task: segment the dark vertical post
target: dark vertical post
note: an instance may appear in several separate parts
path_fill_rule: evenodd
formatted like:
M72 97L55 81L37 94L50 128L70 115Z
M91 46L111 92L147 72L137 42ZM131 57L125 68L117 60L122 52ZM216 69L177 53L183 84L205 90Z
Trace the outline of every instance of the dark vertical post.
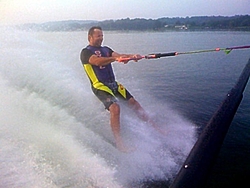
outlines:
M203 130L198 139L180 170L170 187L171 188L194 188L203 187L219 153L222 144L231 123L241 101L243 97L243 92L245 88L249 78L250 72L250 58L247 64L241 74L236 84L227 95L225 99L219 108L212 117L206 126Z

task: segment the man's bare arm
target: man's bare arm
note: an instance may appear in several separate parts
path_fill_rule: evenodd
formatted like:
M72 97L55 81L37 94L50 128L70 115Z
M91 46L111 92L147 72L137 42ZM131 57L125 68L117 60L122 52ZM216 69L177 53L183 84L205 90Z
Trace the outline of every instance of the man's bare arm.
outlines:
M89 59L89 63L96 66L104 66L109 64L115 61L116 61L116 57L99 57L95 55L92 55Z
M132 54L120 54L116 52L113 52L111 57L99 57L95 55L92 55L89 59L89 63L96 66L104 66L109 64L115 61L119 61L119 58L130 58L135 57L139 59L140 59L141 56L137 54L136 55ZM126 63L129 61L125 61L122 63Z
M112 55L112 57L116 57L116 61L123 62L125 64L129 62L129 60L126 61L126 60L119 61L122 59L125 58L136 58L136 60L133 60L136 62L141 59L142 59L142 56L138 54L120 54L116 52L113 52Z

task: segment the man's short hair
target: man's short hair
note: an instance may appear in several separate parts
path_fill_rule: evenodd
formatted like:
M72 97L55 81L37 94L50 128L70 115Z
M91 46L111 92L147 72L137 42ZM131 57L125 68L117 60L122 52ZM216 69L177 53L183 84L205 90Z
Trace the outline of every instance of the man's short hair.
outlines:
M103 30L102 29L100 26L94 26L90 28L88 32L88 35L92 36L94 32L95 29Z

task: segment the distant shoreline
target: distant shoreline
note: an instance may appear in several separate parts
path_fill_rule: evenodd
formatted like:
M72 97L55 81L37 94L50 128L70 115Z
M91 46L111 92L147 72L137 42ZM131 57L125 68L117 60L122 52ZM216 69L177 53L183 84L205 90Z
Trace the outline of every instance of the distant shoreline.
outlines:
M16 26L18 28L22 30L43 31L79 31L88 30L91 26L96 25L101 26L104 30L113 31L250 31L250 15L237 15L233 16L206 16L184 17L186 18L180 17L170 18L166 17L155 19L148 19L140 18L130 19L130 18L115 20L96 21L94 20L72 20L62 21L48 22L39 24L33 23L24 24Z

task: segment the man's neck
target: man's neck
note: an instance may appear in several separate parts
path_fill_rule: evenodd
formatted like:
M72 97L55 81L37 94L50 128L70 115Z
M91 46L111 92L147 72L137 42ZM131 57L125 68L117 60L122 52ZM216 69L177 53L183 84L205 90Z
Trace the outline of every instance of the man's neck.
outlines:
M92 45L94 44L90 44L88 45L94 47L99 48L103 46Z

